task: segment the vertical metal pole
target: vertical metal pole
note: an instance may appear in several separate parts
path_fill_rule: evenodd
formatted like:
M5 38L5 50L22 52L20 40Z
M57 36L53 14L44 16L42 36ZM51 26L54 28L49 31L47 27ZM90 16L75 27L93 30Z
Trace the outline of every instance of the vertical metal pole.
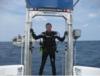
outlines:
M67 74L67 56L68 44L68 37L66 37L65 40L65 71L64 72L66 76ZM66 21L66 25L65 29L67 30L67 19L65 19ZM66 15L66 17L67 17L67 16Z
M65 75L71 75L72 76L73 74L73 35L72 22L72 13L68 13L67 17L68 31L68 48L66 54L65 58L66 56L65 61L65 68L66 66L65 71ZM66 60L66 58L67 58L67 59Z
M25 43L24 37L22 37L21 46L21 63L23 66L24 56L24 41Z
M32 52L30 50L30 28L32 24L32 19L30 11L27 9L26 12L26 19L25 32L25 44L24 57L24 75L32 75Z

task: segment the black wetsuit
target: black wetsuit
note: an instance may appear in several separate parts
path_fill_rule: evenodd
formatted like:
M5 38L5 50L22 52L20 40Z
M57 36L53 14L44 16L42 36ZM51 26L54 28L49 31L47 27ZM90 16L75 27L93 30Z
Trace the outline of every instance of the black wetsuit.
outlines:
M49 32L45 31L47 32L43 32L42 34L38 35L38 36L34 34L34 33L33 31L32 35L34 39L38 39L43 38L43 47L42 60L40 68L39 75L42 75L45 64L46 60L49 55L50 59L50 60L52 68L52 74L55 75L56 75L56 71L55 62L55 55L56 47L56 43L55 39L58 39L60 41L64 41L65 37L65 34L64 37L60 38L62 37L57 36L57 32L53 31Z

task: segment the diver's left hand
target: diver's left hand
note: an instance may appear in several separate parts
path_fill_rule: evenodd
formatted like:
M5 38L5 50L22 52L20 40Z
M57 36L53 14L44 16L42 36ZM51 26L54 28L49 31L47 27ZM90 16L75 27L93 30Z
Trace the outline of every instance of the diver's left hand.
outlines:
M65 30L64 35L68 35L68 32L66 31Z

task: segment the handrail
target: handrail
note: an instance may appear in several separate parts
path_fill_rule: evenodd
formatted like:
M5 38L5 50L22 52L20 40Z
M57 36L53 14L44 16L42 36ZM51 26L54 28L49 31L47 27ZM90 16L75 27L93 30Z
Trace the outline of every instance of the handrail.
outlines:
M74 8L76 5L80 0L77 0L73 5Z

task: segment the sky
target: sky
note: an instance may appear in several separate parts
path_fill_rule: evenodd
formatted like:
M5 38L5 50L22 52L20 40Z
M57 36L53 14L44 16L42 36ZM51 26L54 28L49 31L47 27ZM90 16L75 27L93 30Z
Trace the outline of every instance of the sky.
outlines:
M25 20L26 10L25 0L0 0L0 41L11 41L15 36L20 35L18 34L24 35L25 24ZM80 29L82 31L81 36L79 39L80 40L100 40L100 24L99 26L100 22L100 0L80 0L78 4L74 7L73 16L73 29ZM48 22L52 23L53 27L53 30L59 31L57 32L61 35L59 36L63 36L64 31L66 30L65 27L66 23L65 25L65 20L63 18L59 17L50 17L42 16L38 16L34 18L33 18L32 22L33 26L32 26L36 34L40 34L43 31L45 31L45 24Z

